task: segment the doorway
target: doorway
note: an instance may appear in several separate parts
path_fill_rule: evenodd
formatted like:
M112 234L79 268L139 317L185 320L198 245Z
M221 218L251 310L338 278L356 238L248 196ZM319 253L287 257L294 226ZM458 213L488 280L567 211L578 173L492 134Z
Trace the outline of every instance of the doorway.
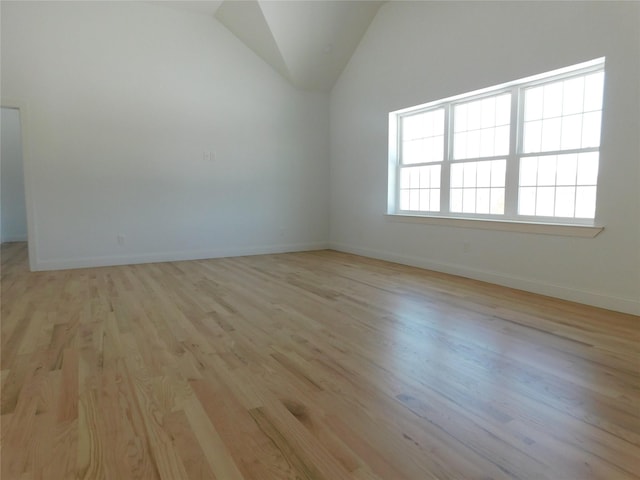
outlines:
M21 123L20 109L1 107L0 130L1 134L0 143L0 243L11 242L27 242L27 215L25 189Z

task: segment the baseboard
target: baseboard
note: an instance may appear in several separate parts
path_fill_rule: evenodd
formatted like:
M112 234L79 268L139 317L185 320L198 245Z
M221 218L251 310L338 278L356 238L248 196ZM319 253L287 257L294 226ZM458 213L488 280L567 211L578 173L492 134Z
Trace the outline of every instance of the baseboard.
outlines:
M26 234L24 235L16 235L4 236L2 239L1 243L20 242L26 242L27 240L27 236Z
M165 252L143 254L121 255L110 256L58 259L39 261L35 262L33 270L38 271L65 270L69 269L99 267L177 261L196 260L254 255L284 253L319 250L328 248L328 242L313 242L309 243L286 244L267 246L258 246L235 248L229 248L205 250Z
M539 282L524 278L484 270L474 269L459 265L436 262L418 257L391 252L366 248L341 243L329 242L329 248L334 250L426 269L455 275L557 298L634 315L640 315L640 300L629 298L623 298L611 296L595 292L580 290L560 285Z

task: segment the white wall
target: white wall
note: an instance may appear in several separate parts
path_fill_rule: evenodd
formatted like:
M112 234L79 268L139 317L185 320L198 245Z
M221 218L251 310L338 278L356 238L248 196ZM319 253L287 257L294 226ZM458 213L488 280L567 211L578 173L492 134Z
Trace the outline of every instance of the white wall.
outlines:
M18 99L28 105L28 144L25 163L31 195L36 257L31 264L37 269L46 269L295 250L326 246L328 236L329 126L328 95L298 92L214 19L207 16L139 2L2 2L2 97ZM203 159L203 152L216 152L214 161ZM124 236L124 245L117 243L119 233Z
M18 109L1 108L0 128L1 134L0 145L1 149L0 158L0 242L25 241L27 237L27 228L25 198L20 120L20 114Z
M639 66L640 58L640 2L468 2L391 2L384 4L331 94L331 223L330 244L334 248L458 274L590 304L640 314L640 147L638 137L640 122ZM597 216L596 223L605 226L604 232L592 239L491 231L392 222L384 218L387 202L387 130L388 112L582 62L606 55L606 79ZM471 250L465 254L463 244L468 242Z
M138 2L1 2L2 96L29 106L25 129L29 148L24 153L30 200L34 268L42 269L293 250L325 246L330 226L330 244L335 248L437 269L624 311L640 313L639 46L640 3L634 2L533 2L389 2L383 6L336 86L329 97L295 90L213 18ZM386 220L387 114L391 111L599 57L608 57L597 222L607 227L595 240L397 223ZM215 161L204 161L204 152L215 151ZM118 245L117 234L124 234L124 245ZM329 226L329 191L331 195L331 222Z

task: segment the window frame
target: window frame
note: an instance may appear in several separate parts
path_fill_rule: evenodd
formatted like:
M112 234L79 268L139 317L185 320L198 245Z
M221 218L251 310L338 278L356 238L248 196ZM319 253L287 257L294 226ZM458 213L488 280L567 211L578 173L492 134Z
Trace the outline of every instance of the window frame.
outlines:
M583 218L518 214L520 180L520 158L537 157L601 151L601 141L597 147L580 148L552 151L524 152L524 111L525 91L531 88L597 72L605 72L605 58L601 57L590 61L499 85L395 111L389 114L389 152L388 215L394 216L475 220L482 220L494 223L511 223L580 226L595 226L597 215L598 192L596 195L596 210L593 218ZM453 157L453 145L455 133L453 112L456 106L485 98L495 97L510 92L509 148L507 155L498 155L459 159ZM450 212L451 188L451 168L453 164L499 160L506 160L504 195L504 214ZM436 110L444 107L444 140L442 161L402 165L402 118ZM440 211L400 210L401 173L404 168L425 166L441 165L440 198ZM603 84L603 99L600 111L602 120L604 109L604 82ZM600 135L602 139L602 122ZM601 161L599 154L599 166Z

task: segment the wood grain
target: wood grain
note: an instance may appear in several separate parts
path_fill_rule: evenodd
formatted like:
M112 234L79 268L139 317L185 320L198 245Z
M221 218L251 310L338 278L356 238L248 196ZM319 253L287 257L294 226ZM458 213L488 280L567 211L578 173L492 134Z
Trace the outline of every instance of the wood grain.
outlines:
M26 243L2 244L1 325L1 479L163 479L274 480L575 479L640 479L640 318L562 301L471 280L330 251L325 251L37 273L28 272Z

